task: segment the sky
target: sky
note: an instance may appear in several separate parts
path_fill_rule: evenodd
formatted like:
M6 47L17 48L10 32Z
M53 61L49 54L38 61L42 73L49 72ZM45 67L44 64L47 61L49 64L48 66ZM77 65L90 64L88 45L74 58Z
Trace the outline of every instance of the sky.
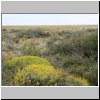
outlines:
M2 14L2 25L97 25L98 23L98 14Z

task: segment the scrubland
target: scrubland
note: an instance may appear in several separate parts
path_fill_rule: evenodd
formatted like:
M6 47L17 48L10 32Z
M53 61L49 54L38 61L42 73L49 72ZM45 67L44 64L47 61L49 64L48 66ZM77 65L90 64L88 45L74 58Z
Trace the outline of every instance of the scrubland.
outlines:
M97 86L98 84L98 26L96 25L81 25L77 26L63 25L50 25L52 26L46 25L48 26L2 26L2 85L7 86Z

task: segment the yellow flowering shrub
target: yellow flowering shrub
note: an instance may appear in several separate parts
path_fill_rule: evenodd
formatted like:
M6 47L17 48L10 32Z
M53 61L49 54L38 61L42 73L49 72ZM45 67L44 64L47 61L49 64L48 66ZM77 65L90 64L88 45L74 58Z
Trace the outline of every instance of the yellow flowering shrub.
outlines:
M2 75L3 83L2 81L3 85L12 85L13 84L13 80L12 82L15 73L20 69L20 70L24 68L25 66L33 64L40 64L49 65L51 64L47 61L49 60L46 60L46 59L35 56L25 56L21 57L15 57L10 60L5 61L3 65L3 71Z
M50 64L46 59L35 56L24 56L22 57L14 57L13 59L9 60L4 63L4 67L14 68L18 67L22 67L30 64L43 64L50 65Z
M25 67L21 70L20 70L17 72L16 73L14 77L14 85L27 86L48 86L52 85L50 86L58 85L59 80L61 79L61 74L62 76L61 72L60 72L53 67L53 66L41 64L36 65L32 64L34 65L29 65L26 67Z

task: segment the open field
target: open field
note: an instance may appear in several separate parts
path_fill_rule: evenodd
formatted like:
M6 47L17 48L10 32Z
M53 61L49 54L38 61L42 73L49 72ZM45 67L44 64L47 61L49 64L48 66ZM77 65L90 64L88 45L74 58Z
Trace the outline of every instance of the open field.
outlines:
M97 86L98 84L98 26L96 25L80 25L76 26L66 25L47 25L45 26L2 26L2 85L11 86Z

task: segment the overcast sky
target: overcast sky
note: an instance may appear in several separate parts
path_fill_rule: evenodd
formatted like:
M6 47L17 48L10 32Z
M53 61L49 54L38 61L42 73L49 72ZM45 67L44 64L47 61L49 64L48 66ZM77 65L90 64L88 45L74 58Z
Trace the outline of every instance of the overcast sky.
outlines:
M98 14L2 14L2 25L97 25L98 23Z

